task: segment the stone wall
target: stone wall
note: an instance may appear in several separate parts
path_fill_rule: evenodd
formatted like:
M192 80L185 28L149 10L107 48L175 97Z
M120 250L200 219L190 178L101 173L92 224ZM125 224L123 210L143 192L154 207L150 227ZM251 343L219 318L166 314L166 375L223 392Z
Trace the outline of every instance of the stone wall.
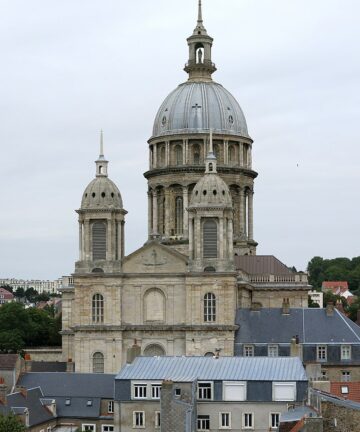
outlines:
M360 432L360 410L353 409L343 406L335 404L329 401L322 401L323 430L327 432Z
M41 347L37 348L25 348L25 353L30 355L32 361L50 361L52 362L59 361L59 362L63 361L62 356L62 348L60 347Z

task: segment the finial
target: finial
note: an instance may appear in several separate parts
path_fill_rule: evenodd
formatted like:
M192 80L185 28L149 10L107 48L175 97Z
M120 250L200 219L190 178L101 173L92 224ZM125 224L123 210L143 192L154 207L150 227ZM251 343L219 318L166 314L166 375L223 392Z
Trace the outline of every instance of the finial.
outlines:
M104 157L103 142L103 131L101 128L100 137L100 157Z
M205 162L205 173L216 173L217 171L217 159L213 151L213 131L210 127L209 142L209 149Z
M202 25L201 24L203 23L202 14L202 1L200 0L198 2L198 24Z

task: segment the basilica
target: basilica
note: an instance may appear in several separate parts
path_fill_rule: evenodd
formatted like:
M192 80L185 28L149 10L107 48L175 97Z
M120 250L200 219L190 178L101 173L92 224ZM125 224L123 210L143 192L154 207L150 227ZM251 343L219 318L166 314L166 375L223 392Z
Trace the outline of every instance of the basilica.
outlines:
M142 354L150 356L175 355L211 356L220 350L223 356L234 355L234 343L237 330L235 319L237 311L245 309L291 307L302 308L307 306L309 286L306 273L295 273L272 255L260 256L256 254L257 243L254 238L253 215L254 180L257 176L252 163L252 140L249 134L244 114L235 98L212 77L216 69L211 53L213 41L203 24L200 0L196 27L188 39L189 57L184 69L189 78L166 97L156 114L152 134L148 141L149 169L144 175L148 182L148 236L142 247L128 256L124 254L127 215L119 189L108 177L108 162L104 155L102 140L94 178L85 189L77 214L79 223L79 259L75 264L72 285L63 289L63 313L62 344L64 361L73 360L76 372L117 372L126 361L127 350L136 342Z

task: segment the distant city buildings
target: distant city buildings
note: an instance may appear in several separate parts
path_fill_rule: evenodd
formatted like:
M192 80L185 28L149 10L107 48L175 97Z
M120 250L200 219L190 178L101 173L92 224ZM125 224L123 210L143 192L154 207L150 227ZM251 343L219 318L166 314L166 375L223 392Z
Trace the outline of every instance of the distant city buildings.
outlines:
M34 288L39 294L45 292L53 294L58 294L63 284L63 279L62 277L52 281L50 280L28 280L12 278L0 278L0 286L11 286L14 292L19 288L26 290L30 288Z

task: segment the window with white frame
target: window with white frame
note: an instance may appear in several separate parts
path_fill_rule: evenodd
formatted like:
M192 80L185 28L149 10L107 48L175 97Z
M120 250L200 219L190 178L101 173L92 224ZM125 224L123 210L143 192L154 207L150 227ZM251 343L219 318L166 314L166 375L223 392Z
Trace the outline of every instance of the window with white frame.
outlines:
M216 298L214 294L212 293L206 293L204 297L204 321L207 322L215 322L216 320Z
M346 384L346 386L342 385L341 388L341 393L344 394L348 394L349 392L349 388Z
M296 399L296 383L294 382L274 382L273 385L273 401L295 401Z
M201 400L211 400L212 398L212 382L199 382L198 385L198 399Z
M151 395L152 399L160 399L161 393L161 384L152 384L151 387Z
M134 389L133 396L134 394L134 399L146 399L147 397L147 384L141 383L137 384L134 384Z
M161 416L160 411L155 411L155 428L160 428L161 424Z
M245 401L246 399L246 382L239 382L233 381L235 382L223 382L223 399L226 401Z
M254 346L252 345L244 345L243 354L244 352L244 357L253 357L254 355Z
M243 413L243 429L253 429L254 427L254 414L252 413Z
M268 345L268 357L278 357L278 345L277 345L271 344L273 345Z
M96 432L96 425L94 424L82 424L82 432Z
M136 427L145 428L145 412L143 411L134 411L133 414L133 427L136 428Z
M327 357L327 346L325 345L318 345L317 348L317 360L320 361L326 361Z
M210 416L208 415L199 415L197 418L197 430L200 431L206 431L210 430Z
M102 428L102 432L114 432L114 426L112 425L103 425Z
M109 414L113 414L114 412L114 401L112 400L113 401L109 401L108 404L108 412Z
M350 360L351 358L351 346L349 345L342 345L341 348L341 360Z
M231 427L231 413L227 412L223 412L219 413L219 428L222 429L230 429Z
M351 372L349 371L342 371L341 376L341 381L344 382L350 382L351 380Z
M277 429L279 425L280 421L280 413L270 413L270 428L273 429Z

